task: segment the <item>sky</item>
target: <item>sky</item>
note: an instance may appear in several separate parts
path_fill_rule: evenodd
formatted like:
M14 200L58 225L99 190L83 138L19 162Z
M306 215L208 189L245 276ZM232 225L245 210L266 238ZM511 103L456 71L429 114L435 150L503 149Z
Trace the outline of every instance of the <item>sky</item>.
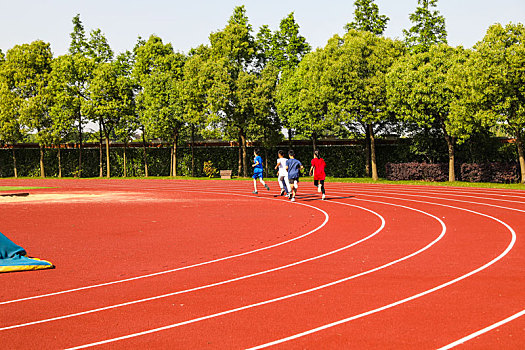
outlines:
M146 38L153 34L160 36L165 43L170 42L176 51L185 52L202 44L207 44L209 34L224 28L235 6L245 5L249 20L256 32L261 25L268 24L272 30L276 30L282 18L293 12L300 27L300 32L314 48L324 46L329 38L336 34L344 34L344 25L353 20L354 0L247 0L243 1L233 0L84 0L0 0L0 48L4 53L14 45L32 42L39 39L50 43L55 56L67 53L70 42L69 34L72 30L72 18L79 13L87 33L94 29L100 28L116 53L132 49L139 36ZM495 23L525 23L525 0L438 0L438 9L446 20L449 45L471 47L482 38L489 26ZM410 28L409 14L415 11L417 0L375 0L381 13L391 18L384 36L403 39L403 29Z

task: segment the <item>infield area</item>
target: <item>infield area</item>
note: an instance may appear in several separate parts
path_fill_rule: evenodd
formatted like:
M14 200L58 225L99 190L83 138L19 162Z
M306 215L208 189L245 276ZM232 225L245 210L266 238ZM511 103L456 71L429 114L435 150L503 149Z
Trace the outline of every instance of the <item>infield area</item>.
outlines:
M238 181L127 180L0 180L0 186L26 186L53 187L27 190L27 197L0 197L0 231L27 250L30 255L51 261L57 267L52 270L0 274L0 340L10 349L260 349L448 349L521 349L525 341L525 234L525 191L446 187L326 183L327 200L323 202L311 182L300 182L297 202L292 203L279 195L276 182L269 182L271 192L259 188L259 195L252 194L252 182Z

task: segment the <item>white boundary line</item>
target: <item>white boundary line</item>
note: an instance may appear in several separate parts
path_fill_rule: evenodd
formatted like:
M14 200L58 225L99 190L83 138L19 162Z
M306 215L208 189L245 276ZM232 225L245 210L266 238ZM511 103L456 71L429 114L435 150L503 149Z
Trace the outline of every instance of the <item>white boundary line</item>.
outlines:
M475 204L494 207L509 210L521 212L525 212L525 210L520 209L501 206L489 203L476 202L457 199L451 198L446 198L431 196L413 195L415 194L408 194L414 191L406 191L407 193L404 191L387 191L391 194L403 196L416 197L414 196L442 200L452 201ZM386 196L379 194L380 195L372 194L366 194L367 191L361 188L360 190L354 190L354 191L366 196L387 198L401 200L406 200L413 201L415 200L393 197ZM341 194L345 194L352 193L347 189L344 193L342 190L334 189L336 190L330 193ZM498 199L484 197L474 197L479 199L484 199L488 201L503 201ZM491 330L495 327L488 326L490 327L485 328L485 333ZM506 320L509 322L513 320L518 317L512 317ZM521 203L525 204L522 202L512 201L507 202ZM466 339L462 338L464 342L473 338ZM431 191L421 191L431 194ZM433 203L437 205L443 205L438 203ZM427 189L423 187L420 190ZM460 209L469 211L466 209L458 208ZM473 197L475 196L465 196L468 197Z
M173 296L196 291L218 286L258 276L281 270L319 259L341 252L366 241L377 235L377 234L383 230L386 224L385 219L379 214L367 208L355 205L343 203L338 203L340 204L358 208L370 212L375 215L381 220L381 224L379 228L371 234L357 241L345 246L329 252L313 257L285 265L251 274L246 275L231 279L183 290L146 298L118 304L108 306L71 314L35 321L3 327L0 327L0 331L2 331L34 325L80 316L112 309L160 299Z
M101 345L123 340L145 335L162 331L201 321L210 319L229 314L288 299L330 287L386 268L398 263L409 259L423 252L431 247L443 238L446 232L446 225L441 219L431 214L418 209L413 208L397 204L368 200L364 200L366 201L394 206L400 207L419 212L429 216L437 220L442 225L442 230L439 236L426 246L408 255L375 268L338 280L312 288L287 295L253 304L248 305L201 317L173 324L145 331L105 340L69 348L66 350L81 349ZM334 202L341 204L346 203Z
M117 284L161 275L189 269L236 258L267 250L273 248L304 238L324 227L329 220L329 215L324 211L311 205L300 203L296 203L319 211L325 215L325 219L323 223L314 229L304 234L288 240L275 244L254 250L208 261L173 269L129 278L76 288L55 292L5 301L0 301L0 306L2 305L37 299L90 289ZM241 196L246 197L251 197L253 196L231 193L208 192L196 190L194 192L216 194ZM279 200L274 198L258 197L259 198L270 200ZM185 191L189 191L186 188Z
M386 310L413 300L442 289L469 277L489 267L507 255L513 247L516 241L516 233L508 224L492 216L471 210L438 203L431 203L433 204L462 210L490 218L504 225L510 232L512 237L511 241L507 247L499 256L478 268L468 273L450 281L430 289L407 298L402 299L396 302L356 315L334 322L318 327L287 337L253 347L248 349L249 350L263 349L264 348L279 344L305 336L333 327L382 311ZM420 202L422 201L410 200L413 201Z
M478 204L486 206L491 206L495 207L523 212L523 210L518 209L499 206L486 203L472 202L453 199L446 198L442 198L425 196L434 199L438 199L449 200L468 203ZM487 327L480 331L473 334L477 334L480 332L485 332L489 331L493 329L499 325L509 322L521 316L525 313L525 309L523 311L500 322L492 326ZM491 265L486 264L477 270L472 271L471 274L476 273ZM457 341L460 342L461 340L466 341L475 337L471 335L461 339ZM494 263L498 260L503 257L502 255L507 253L504 253L497 258L488 264ZM498 200L493 198L488 198L478 197L484 199L491 201ZM451 284L457 282L458 279L448 282ZM401 200L405 200L401 198L390 197L386 197ZM460 279L468 277L468 274L458 278ZM412 196L410 194L399 193L399 195L405 195ZM427 190L427 187L422 187L421 190ZM511 227L500 221L502 223L512 230ZM510 251L511 247L509 244L508 250ZM458 208L459 209L470 211L466 209ZM339 193L340 193L340 190L335 190ZM513 235L515 241L515 232ZM441 205L436 203L430 203L434 204ZM515 243L511 242L512 246ZM388 192L394 192L393 190ZM372 194L367 196L373 196ZM508 202L514 202L513 200ZM435 288L442 287L439 286ZM364 190L358 191L360 192ZM446 285L442 285L443 287ZM495 220L499 221L498 219Z
M453 348L477 337L481 335L497 328L522 316L525 315L525 309L505 319L471 334L460 339L443 347L442 347L437 350L447 350Z

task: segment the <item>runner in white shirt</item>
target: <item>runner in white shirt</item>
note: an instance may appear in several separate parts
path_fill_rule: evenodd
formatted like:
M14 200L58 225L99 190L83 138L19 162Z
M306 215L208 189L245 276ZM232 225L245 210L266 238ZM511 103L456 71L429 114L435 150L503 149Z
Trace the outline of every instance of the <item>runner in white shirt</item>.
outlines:
M286 164L287 158L284 157L284 153L281 149L278 152L278 157L277 164L274 169L278 169L278 182L281 189L281 194L279 195L283 196L286 192L287 196L291 191L290 183L289 182L288 177L288 173L286 169Z

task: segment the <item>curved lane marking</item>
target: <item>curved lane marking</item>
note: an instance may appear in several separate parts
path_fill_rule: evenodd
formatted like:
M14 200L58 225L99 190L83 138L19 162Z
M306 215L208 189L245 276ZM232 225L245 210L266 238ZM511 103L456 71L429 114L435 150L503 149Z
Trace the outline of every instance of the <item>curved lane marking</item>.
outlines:
M439 350L447 350L455 347L475 338L483 334L495 329L499 327L520 317L525 315L525 310L523 310L503 320L486 327L480 330L462 338L456 341L438 349Z
M499 261L511 251L516 241L516 234L511 226L499 219L486 214L481 213L471 210L438 203L432 203L413 200L410 201L433 204L458 209L480 215L491 219L501 224L507 228L511 234L512 237L510 242L506 249L497 257L478 268L470 272L452 280L422 292L387 305L356 315L334 322L299 333L285 338L280 339L254 347L247 349L250 350L260 349L279 344L305 336L333 327L370 315L383 311L408 302L437 291L456 283L473 275L489 267ZM357 199L361 201L365 199Z
M310 235L319 230L326 225L329 220L329 215L324 211L311 205L300 203L295 203L317 210L324 214L325 219L321 225L306 233L297 237L275 244L254 250L242 253L232 255L204 262L173 269L133 277L119 280L81 287L55 292L5 301L0 301L0 306L2 305L37 299L64 294L69 293L117 284L157 276L193 268L211 264L244 256L267 250L273 248L301 239ZM208 193L252 197L247 195L227 193L208 192L197 190L195 192L204 193ZM279 199L260 197L259 198L271 200L277 200Z
M341 252L366 241L377 235L377 234L383 230L386 224L385 219L379 214L369 209L360 206L349 204L344 204L346 205L362 209L376 215L381 220L381 224L379 228L371 234L357 241L345 246L329 252L313 257L285 265L251 274L246 275L231 279L183 290L146 298L108 306L56 317L3 327L0 327L0 331L3 331L18 328L60 320L94 313L117 308L136 304L160 299L182 294L210 288L262 275L281 270L319 259Z
M393 265L411 258L423 252L433 246L445 236L446 230L446 225L441 219L431 214L418 209L413 208L401 205L384 202L369 200L371 202L400 207L422 213L435 219L440 223L442 230L438 237L424 247L408 255L375 268L338 280L312 288L276 298L236 308L213 314L185 321L165 326L144 331L127 335L92 343L69 348L65 350L81 349L115 342L175 328L181 326L198 322L253 308L260 306L269 304L306 294L333 286L384 269ZM333 203L348 205L346 203L330 201Z

